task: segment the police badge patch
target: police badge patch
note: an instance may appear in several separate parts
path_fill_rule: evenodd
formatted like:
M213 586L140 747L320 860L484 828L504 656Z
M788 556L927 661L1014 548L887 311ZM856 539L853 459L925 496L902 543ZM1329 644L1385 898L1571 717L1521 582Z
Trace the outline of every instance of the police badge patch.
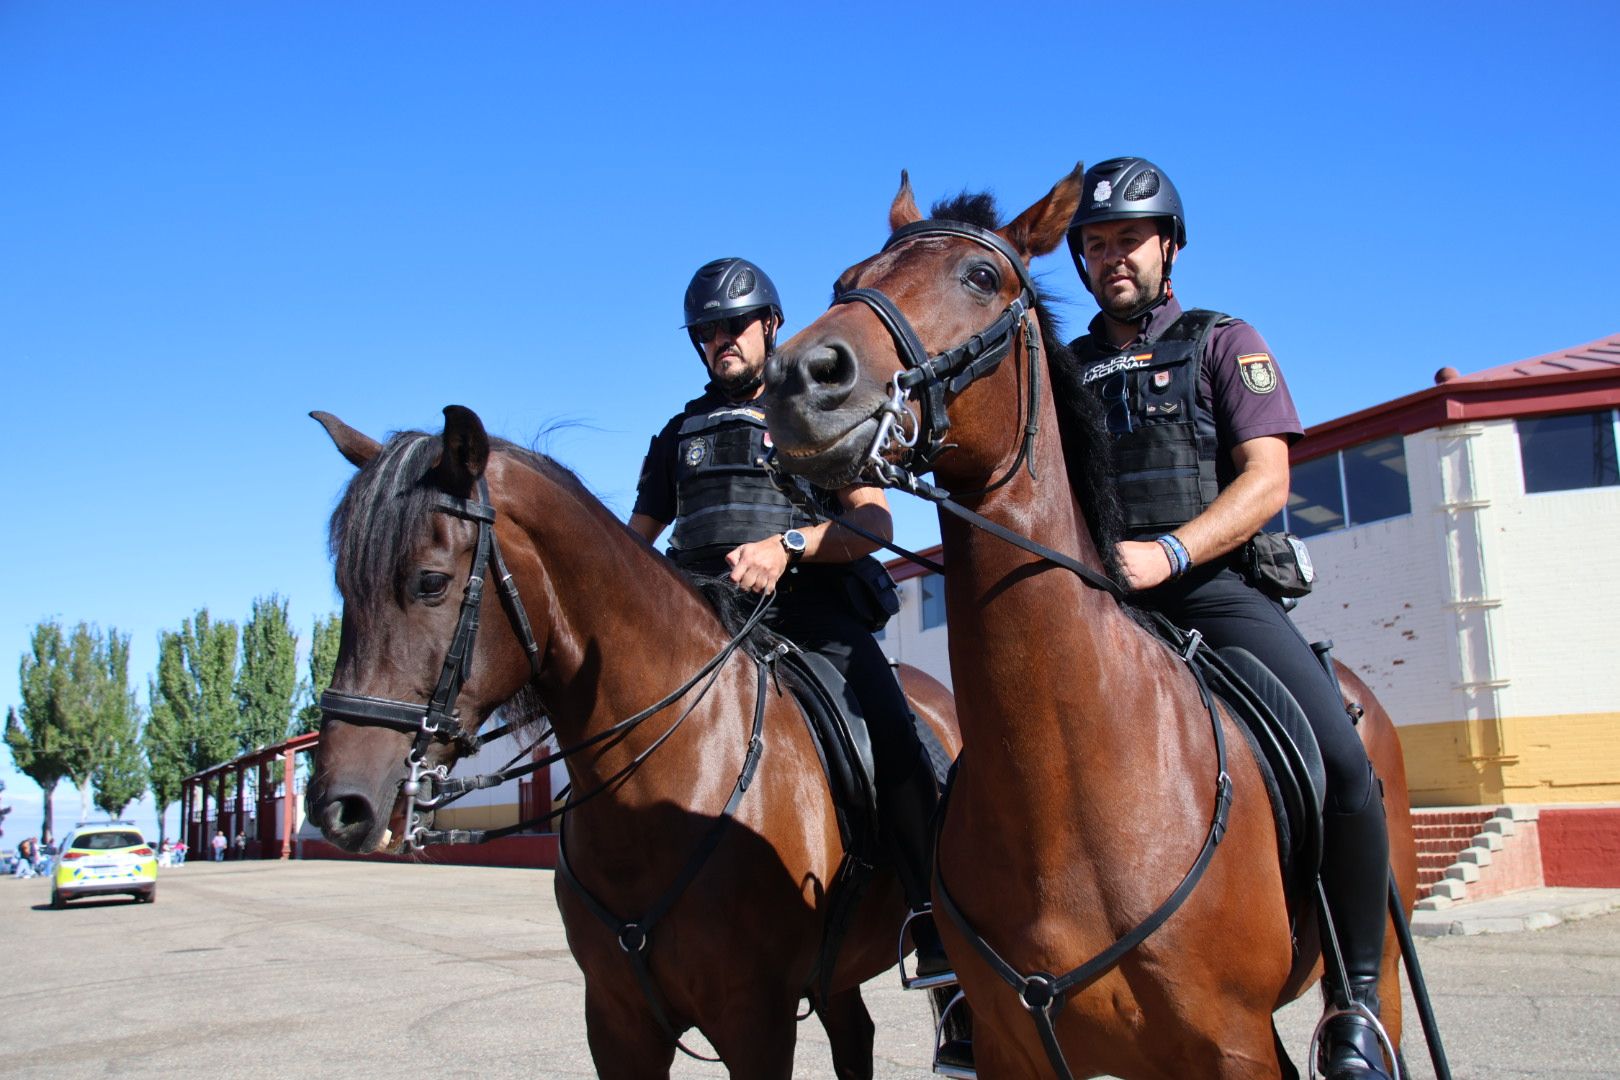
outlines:
M688 444L684 453L684 459L687 465L694 468L701 464L706 454L706 446L703 438L694 438Z
M1267 394L1273 391L1277 384L1277 376L1271 357L1264 353L1242 355L1237 358L1243 383L1251 391L1257 394Z

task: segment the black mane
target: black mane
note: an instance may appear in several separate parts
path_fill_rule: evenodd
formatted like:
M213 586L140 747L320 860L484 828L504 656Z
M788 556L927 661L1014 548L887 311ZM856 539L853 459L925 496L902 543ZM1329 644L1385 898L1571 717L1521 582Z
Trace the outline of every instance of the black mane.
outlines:
M409 557L427 528L439 491L428 476L442 452L442 437L419 431L393 433L374 459L354 476L334 511L329 524L329 547L334 561L338 586L346 602L346 616L356 619L358 629L377 613L381 603L403 603ZM752 612L756 598L742 592L728 580L684 575L710 604L728 636L735 634ZM490 438L490 451L514 457L560 484L575 490L592 503L601 506L576 474L547 455L499 438ZM758 657L776 647L777 639L761 626L743 644ZM602 506L603 527L629 529Z
M1095 544L1111 578L1123 581L1114 546L1124 536L1124 514L1109 467L1112 450L1099 400L1079 383L1075 360L1065 340L1061 324L1051 309L1054 296L1041 286L1035 308L1052 378L1054 401L1057 408L1070 482L1084 513ZM935 202L930 209L930 219L963 222L994 231L1002 226L999 211L992 193L964 191L953 197Z

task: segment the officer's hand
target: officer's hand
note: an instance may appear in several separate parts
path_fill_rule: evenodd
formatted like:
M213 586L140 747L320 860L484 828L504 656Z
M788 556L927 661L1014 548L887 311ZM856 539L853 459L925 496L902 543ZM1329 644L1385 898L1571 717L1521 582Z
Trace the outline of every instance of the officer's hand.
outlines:
M1134 591L1150 589L1170 579L1172 572L1168 554L1161 545L1154 541L1122 541L1116 545L1116 553L1125 575L1127 585Z
M731 568L730 579L744 590L757 593L773 592L778 580L788 567L789 557L778 536L773 536L762 540L738 546L726 555L726 561Z

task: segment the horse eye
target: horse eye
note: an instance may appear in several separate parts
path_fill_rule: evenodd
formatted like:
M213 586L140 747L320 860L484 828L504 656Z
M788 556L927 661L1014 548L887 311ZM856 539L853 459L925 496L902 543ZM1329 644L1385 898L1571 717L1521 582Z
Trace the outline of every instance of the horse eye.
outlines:
M449 575L433 571L422 571L419 576L417 592L419 597L432 599L443 595L448 588L450 581Z
M985 264L977 264L968 270L963 278L964 282L974 289L988 293L996 291L999 287L999 275L989 266Z

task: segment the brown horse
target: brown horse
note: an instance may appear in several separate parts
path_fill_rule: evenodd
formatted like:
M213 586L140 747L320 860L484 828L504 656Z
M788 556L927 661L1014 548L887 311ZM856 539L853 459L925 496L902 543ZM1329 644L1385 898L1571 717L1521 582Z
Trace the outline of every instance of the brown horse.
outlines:
M1019 974L1070 972L1129 933L1175 891L1211 833L1217 798L1213 723L1188 668L1108 594L1054 563L941 512L951 667L965 749L939 835L938 877L976 932ZM1005 359L951 385L941 399L950 427L941 439L927 436L928 401L892 401L908 319L916 347L931 357L981 335L957 360L989 353L998 313L1020 314L1028 261L1057 247L1077 206L1081 168L989 238L920 226L895 236L884 251L846 270L835 285L835 306L784 345L768 369L766 405L774 442L791 469L815 480L849 482L879 445L891 463L915 454L879 431L897 421L904 441L935 450L934 479L970 510L1102 573L1109 543L1094 530L1107 486L1096 465L1107 451L1100 431L1075 460L1096 497L1076 498L1060 443L1047 360L1057 344L1045 312L1015 321ZM1227 831L1188 900L1101 979L1077 989L1056 1008L1055 1038L1072 1074L1129 1077L1276 1077L1282 1073L1269 1019L1321 973L1312 913L1290 911L1279 866L1277 834L1260 772L1237 727L1221 710L1234 794ZM1027 1078L1055 1071L1029 1010L950 919L939 926L973 1010L979 1076ZM1359 730L1385 787L1396 881L1412 899L1415 864L1403 765L1391 720L1362 683L1341 666L1341 685L1366 711ZM1401 1037L1397 946L1390 934L1383 967L1383 1019L1394 1041ZM905 177L888 215L896 232L922 219ZM857 289L879 292L904 318L884 313Z
M499 706L547 715L562 746L579 745L665 698L724 650L730 636L700 592L550 458L487 437L475 413L450 406L443 436L407 431L382 445L326 414L316 414L344 456L360 468L332 520L338 583L345 599L343 640L329 700L344 706L326 715L308 809L328 839L351 852L398 849L407 829L407 755L425 748L426 765L454 762L459 747ZM556 892L572 952L585 975L587 1036L599 1075L611 1078L667 1077L680 1030L699 1028L735 1076L788 1078L792 1072L798 1002L810 989L843 842L816 751L795 701L761 677L758 660L739 649L718 665L708 692L700 685L649 718L566 759L574 793L601 793L562 817L562 841L579 890L558 875ZM893 874L882 871L855 907L826 998L811 992L841 1077L871 1077L873 1028L859 984L893 965L905 906ZM489 564L492 587L508 567L516 590L503 601L482 597L481 626L465 663L444 663L449 644L463 639L458 586ZM948 690L917 671L902 678L911 701L953 757L959 746ZM627 950L581 892L624 920L641 918L663 898L674 903L646 936L649 988L639 979ZM467 676L443 714L456 728L426 748L388 715L421 716L445 671ZM742 796L706 858L694 859L733 793ZM749 750L761 694L760 749ZM750 785L738 782L747 761L758 762ZM488 553L481 517L493 527L493 555Z

